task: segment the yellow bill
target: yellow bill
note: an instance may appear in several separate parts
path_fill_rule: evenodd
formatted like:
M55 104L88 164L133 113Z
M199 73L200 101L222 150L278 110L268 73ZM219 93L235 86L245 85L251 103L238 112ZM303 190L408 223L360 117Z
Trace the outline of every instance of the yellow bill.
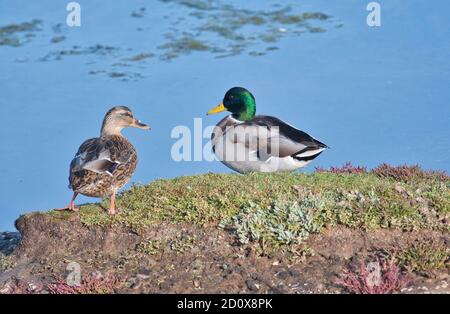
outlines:
M219 113L227 110L224 105L225 104L221 103L219 105L209 111L208 111L207 115L209 115Z

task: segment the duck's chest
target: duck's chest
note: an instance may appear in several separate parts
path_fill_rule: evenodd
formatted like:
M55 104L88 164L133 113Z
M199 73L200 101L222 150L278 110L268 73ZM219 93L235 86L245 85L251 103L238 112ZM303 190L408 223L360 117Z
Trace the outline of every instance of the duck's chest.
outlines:
M138 160L137 152L135 148L129 141L124 138L119 139L121 140L111 141L109 145L110 156L111 160L117 161L117 165L113 172L112 171L114 181L120 182L124 180L128 180L133 174L137 166Z
M219 122L213 131L211 139L212 141L212 148L214 153L219 160L226 163L234 162L253 161L257 161L256 149L247 143L246 138L245 140L246 131L240 122L230 117L227 117Z
M108 148L111 160L116 161L121 164L133 163L137 163L137 152L135 148L128 140L123 137L117 137L107 143Z

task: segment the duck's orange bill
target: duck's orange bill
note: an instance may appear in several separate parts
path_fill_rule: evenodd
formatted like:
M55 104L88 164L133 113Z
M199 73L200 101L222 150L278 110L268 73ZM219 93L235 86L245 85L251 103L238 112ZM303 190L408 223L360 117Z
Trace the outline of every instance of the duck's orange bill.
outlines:
M207 114L209 115L219 113L227 110L224 105L225 104L221 103L219 105L209 111L208 112Z

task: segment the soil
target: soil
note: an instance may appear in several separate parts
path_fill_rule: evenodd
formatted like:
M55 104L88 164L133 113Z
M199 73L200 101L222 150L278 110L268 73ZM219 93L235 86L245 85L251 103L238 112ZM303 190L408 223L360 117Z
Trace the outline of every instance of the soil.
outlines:
M77 262L81 268L81 275L102 274L119 278L119 282L112 292L121 293L348 293L345 289L336 283L337 278L350 263L367 259L383 252L392 252L406 247L416 240L426 238L448 244L448 236L440 232L426 230L411 232L396 230L363 231L340 227L327 228L324 232L311 236L304 244L294 246L288 253L280 249L264 255L258 245L238 245L228 232L214 227L166 223L147 228L137 233L124 226L84 226L75 214L66 219L57 219L49 214L33 213L19 218L15 223L22 237L15 233L1 233L0 238L0 251L15 264L0 274L0 292L5 293L23 292L28 293L49 293L47 286L58 278L64 278L68 275L67 267L70 262ZM426 275L409 274L410 282L400 293L449 293L449 272L445 270Z

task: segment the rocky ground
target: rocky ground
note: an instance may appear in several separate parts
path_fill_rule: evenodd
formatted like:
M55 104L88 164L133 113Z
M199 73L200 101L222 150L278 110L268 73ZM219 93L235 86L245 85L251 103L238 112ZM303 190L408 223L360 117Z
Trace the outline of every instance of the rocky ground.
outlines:
M324 209L328 213L328 205L313 204L314 210L310 221L302 203L290 203L285 212L280 204L269 208L252 205L251 209L233 211L222 217L215 223L199 223L199 217L178 219L162 217L156 219L146 216L145 224L136 227L137 218L124 210L121 217L94 219L91 212L95 210L90 204L79 213L33 213L22 216L15 222L19 233L0 233L0 293L407 293L449 293L449 245L447 212L448 196L444 192L443 199L433 198L434 202L426 211L415 203L412 208L417 208L417 213L404 220L402 227L396 226L387 215L380 220L380 227L366 228L362 219L359 225L352 225L354 220L329 221L313 228L320 221L317 213ZM291 187L293 197L306 200L310 187L303 177L295 176L296 185ZM390 192L408 199L410 183L399 186L392 182ZM185 180L204 180L209 178L197 177L170 182L170 188L179 192L180 185L191 191L200 187L188 189ZM180 208L190 207L185 198L186 191L177 196ZM339 174L341 180L361 180L354 174ZM220 190L220 186L208 183L208 191ZM434 210L436 214L435 224L431 222L430 214ZM212 200L213 208L223 208L220 203ZM155 199L149 199L146 206L155 205ZM272 195L278 194L273 184L271 188ZM407 228L422 222L423 226ZM232 205L223 200L227 209ZM390 221L390 226L384 227L385 221ZM202 199L212 195L201 194ZM236 176L237 180L243 180L243 176ZM337 207L334 202L329 209ZM287 179L279 177L281 183ZM224 178L235 180L234 176ZM304 183L300 189L297 183Z

